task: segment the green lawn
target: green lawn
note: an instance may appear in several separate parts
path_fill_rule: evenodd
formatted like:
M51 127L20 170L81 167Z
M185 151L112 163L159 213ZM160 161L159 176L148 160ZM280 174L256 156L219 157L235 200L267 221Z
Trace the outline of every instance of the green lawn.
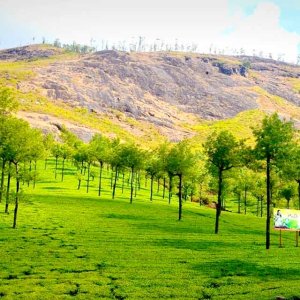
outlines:
M111 192L109 188L109 173L105 173L103 196L97 197L97 179L95 179L88 195L83 182L81 191L76 191L77 183L73 175L74 169L70 167L63 183L54 179L53 162L35 188L23 186L27 197L20 205L18 228L12 230L13 206L9 215L4 214L4 203L0 203L0 298L7 299L166 299L275 299L279 294L291 299L299 299L300 295L300 248L295 248L295 234L287 232L283 234L284 248L278 248L278 232L272 232L272 245L269 251L265 251L264 220L253 215L246 216L222 211L219 236L214 234L214 210L188 202L184 203L182 222L177 222L177 199L173 197L171 205L157 193L151 203L143 180L136 197L130 206L127 186L123 195L118 188L115 200L111 200ZM43 166L41 162L39 166L41 174Z

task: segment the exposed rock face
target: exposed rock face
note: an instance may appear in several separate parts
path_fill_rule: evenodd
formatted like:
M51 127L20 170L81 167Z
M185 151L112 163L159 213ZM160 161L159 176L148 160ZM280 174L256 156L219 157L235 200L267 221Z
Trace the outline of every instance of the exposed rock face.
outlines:
M128 115L137 119L147 120L155 124L162 122L172 124L174 115L173 109L178 109L188 113L192 113L206 119L221 119L231 117L244 110L256 108L256 95L248 89L254 84L245 79L247 71L241 64L236 66L218 63L215 58L198 56L176 56L164 53L124 53L113 51L101 51L93 54L84 56L77 61L57 62L45 68L38 69L39 79L32 84L43 88L47 96L56 99L61 99L75 106L83 106L96 112L104 112L114 109L124 112ZM227 75L238 75L237 79Z
M30 45L31 46L26 46L15 48L0 51L0 60L9 60L16 61L27 60L31 60L41 58L47 58L57 54L61 54L62 50L54 47L41 48L40 46Z
M300 107L300 94L293 89L292 85L288 80L292 78L300 78L300 67L269 60L251 57L232 57L209 55L173 53L128 53L108 50L79 56L73 59L65 60L60 59L48 65L34 67L35 77L26 82L26 90L37 89L49 98L61 100L75 107L84 107L95 113L110 113L114 111L120 111L135 119L151 123L163 131L172 132L178 123L187 123L193 117L199 117L210 120L230 118L242 111L258 108L259 92L254 87L259 87L273 95L277 95ZM36 58L47 57L58 53L62 49L52 48L41 49L31 46L0 51L0 60L28 60ZM20 90L25 87L21 83L17 86Z
M67 121L63 121L59 118L42 114L30 112L18 112L18 116L23 119L29 122L33 127L41 129L45 133L52 133L57 139L63 126L67 127L72 133L76 134L79 138L85 142L90 141L93 135L98 132L82 126L75 125Z

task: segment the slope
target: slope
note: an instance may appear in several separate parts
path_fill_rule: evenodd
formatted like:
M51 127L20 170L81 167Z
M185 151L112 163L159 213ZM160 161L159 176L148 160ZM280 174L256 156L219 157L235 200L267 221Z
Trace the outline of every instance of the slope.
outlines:
M87 140L91 136L85 128L90 128L111 136L117 135L130 140L138 139L141 143L160 140L165 137L174 141L194 136L204 123L210 132L212 125L221 120L234 118L239 114L249 111L257 111L251 114L253 118L250 123L255 124L257 116L261 115L260 111L267 113L277 111L285 118L293 118L298 125L300 119L299 106L300 67L271 60L252 57L231 57L185 53L129 53L113 51L103 51L90 54L80 55L46 45L36 45L0 51L0 84L12 86L21 101L22 117L47 130L57 130L58 126L53 125L49 127L48 116L54 116L67 122L71 128L78 126L77 133ZM243 117L238 117L235 123L243 121ZM221 122L225 127L227 122Z

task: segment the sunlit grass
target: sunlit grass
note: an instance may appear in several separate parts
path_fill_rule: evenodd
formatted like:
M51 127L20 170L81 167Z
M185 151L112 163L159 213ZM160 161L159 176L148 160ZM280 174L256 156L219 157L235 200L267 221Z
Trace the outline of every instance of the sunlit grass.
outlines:
M77 182L74 175L76 170L69 161L66 172L65 181L61 182L60 174L54 179L54 161L51 161L46 172L42 161L38 165L40 180L35 189L22 185L28 198L21 202L17 230L11 229L12 215L3 214L4 204L0 204L0 294L3 299L67 299L75 297L79 299L228 299L273 299L280 294L286 297L300 296L299 248L295 248L294 233L283 233L284 248L278 248L278 232L272 232L270 251L264 250L264 236L265 220L251 215L240 215L222 211L219 235L213 234L215 211L189 202L184 203L183 218L182 222L177 222L177 200L174 195L170 206L162 196L162 190L156 194L152 203L149 199L149 181L146 188L144 176L132 205L129 204L129 189L126 176L124 193L122 195L120 178L115 200L111 199L110 178L110 171L105 168L102 195L97 197L97 168L93 170L96 176L92 182L89 193L86 192L86 181L82 181L82 188L77 192Z

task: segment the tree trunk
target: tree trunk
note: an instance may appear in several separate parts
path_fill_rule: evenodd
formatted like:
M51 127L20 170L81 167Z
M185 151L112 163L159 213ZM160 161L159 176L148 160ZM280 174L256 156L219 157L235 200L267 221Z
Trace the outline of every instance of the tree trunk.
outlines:
M164 200L165 196L166 182L166 178L164 176L163 181L163 193L162 197Z
M134 167L132 167L131 170L131 185L130 200L130 204L132 204L133 199L134 183Z
M82 176L81 176L83 173L83 167L84 163L82 160L81 165L80 172L80 176L78 180L78 185L77 189L80 190L81 186L81 184L82 178L81 180Z
M102 182L102 177L103 163L101 160L100 163L99 177L98 192L98 196L102 195L101 194Z
M187 191L184 191L184 197L185 203L187 201L188 193Z
M113 177L114 179L113 172L113 166L111 169L111 177L110 184L112 190L113 188Z
M137 179L138 186L138 190L140 191L141 187L141 178L140 171L139 169L137 176L138 181Z
M160 178L158 178L157 181L157 193L159 193L160 189Z
M298 210L300 210L300 180L297 180L298 186Z
M10 171L11 166L11 162L9 162L8 171L7 185L6 192L6 197L5 212L6 214L10 213L8 211L9 206L10 190L11 174L11 169Z
M25 183L25 177L27 176L23 176L22 184L24 187ZM23 166L24 172L26 169L26 161L25 163L24 161Z
M238 193L238 212L240 215L241 211L241 193Z
M155 176L151 175L151 179L150 192L150 201L154 200L153 199L153 187L154 177Z
M191 203L193 200L194 193L192 188L190 195Z
M125 179L125 174L123 171L122 176L122 195L124 193L124 189Z
M247 210L247 188L245 188L244 191L244 213L246 216Z
M202 204L202 183L200 183L199 186L199 206L203 205Z
M221 214L222 196L222 179L223 181L222 174L222 170L223 169L219 168L218 177L218 200L216 210L216 215L215 230L215 234L218 234L219 228L219 218Z
M31 175L32 169L32 162L30 159L29 166L29 174L27 184L28 188L30 185L30 181L31 177L32 173Z
M55 168L55 179L57 179L57 174L58 162L58 158L56 155Z
M65 158L63 158L62 167L61 178L62 183L64 179L64 172L65 162Z
M169 195L167 196L169 196L168 200L170 205L172 196L172 191L173 185L172 187L173 183L173 176L171 175L169 175Z
M90 164L92 163L88 162L88 169L87 170L88 172L87 177L88 175L87 182L86 191L88 194L89 190L90 178Z
M262 195L260 200L261 202L261 215L259 216L263 217L263 197Z
M78 180L78 183L77 190L80 190L81 186L81 176Z
M118 169L116 165L115 170L115 177L113 187L112 199L113 198L114 200L115 196L116 187L117 181L117 179Z
M34 164L34 170L33 185L33 189L35 189L36 183L37 169L37 162L35 159Z
M180 221L182 217L182 174L178 175L179 177L179 190L178 194L179 200L179 215L178 220Z
M14 215L13 228L16 228L17 222L18 207L19 203L19 195L20 181L19 176L18 163L16 163L16 189L15 204Z
M270 184L271 180L270 167L271 162L270 161L270 157L267 157L267 159L266 164L267 162L266 171L266 178L267 200L267 210L266 215L267 213L266 220L266 249L269 249L270 247L270 221L271 217L270 213L271 199L271 186Z
M137 193L138 185L139 177L138 172L136 172L135 177L136 181L135 182L135 192L134 197L137 197Z
M5 167L6 161L4 158L2 161L1 179L0 190L0 203L1 203L3 195L4 184L5 174Z
M145 178L145 188L147 188L147 183L148 177L146 173Z

